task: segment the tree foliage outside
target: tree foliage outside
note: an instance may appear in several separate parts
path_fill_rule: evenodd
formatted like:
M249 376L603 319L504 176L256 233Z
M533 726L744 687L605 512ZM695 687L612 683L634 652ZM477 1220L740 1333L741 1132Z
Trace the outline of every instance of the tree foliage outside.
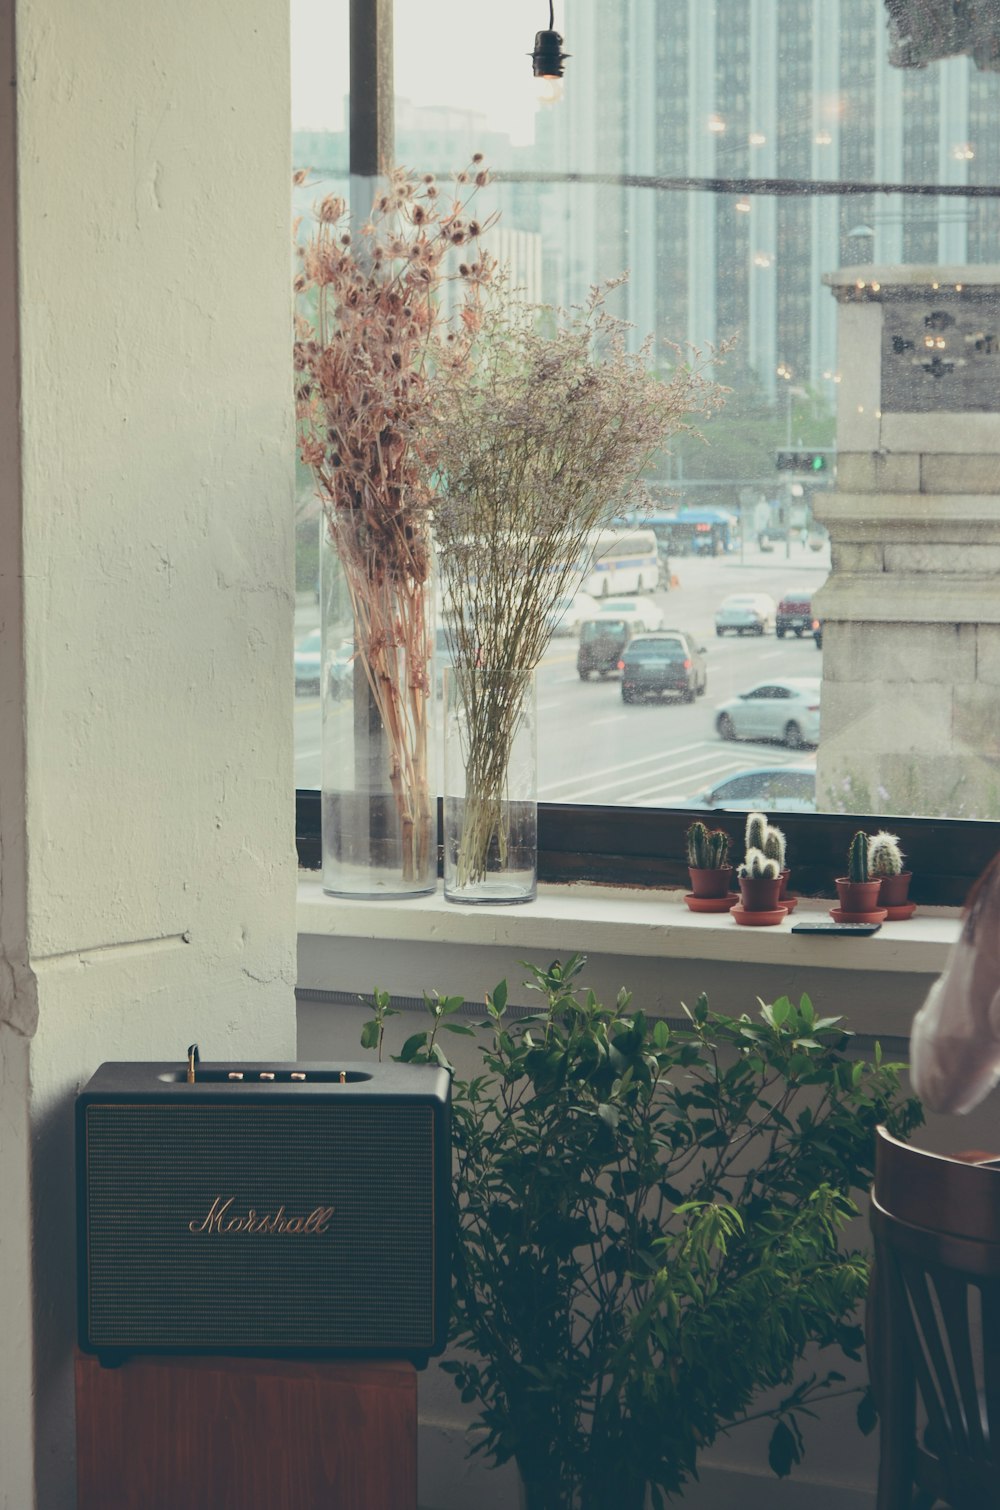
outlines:
M790 424L785 392L779 392L778 402L770 402L754 375L747 372L728 392L724 406L701 423L699 435L683 434L673 443L664 467L663 482L689 503L732 510L737 503L740 486L755 485L768 497L776 496L786 480L776 467L777 452L788 447L789 430L794 448L832 450L835 445L836 422L834 409L822 393L813 388L796 390L791 395ZM698 485L685 492L685 483ZM718 487L702 486L714 480Z
M457 1237L454 1253L452 1338L466 1356L446 1363L465 1401L479 1405L477 1446L498 1464L516 1458L530 1510L640 1510L648 1487L659 1508L696 1476L700 1453L721 1434L760 1416L772 1419L770 1467L784 1475L803 1455L801 1424L824 1399L847 1390L838 1355L858 1360L863 1338L857 1310L867 1288L869 1256L844 1245L843 1230L873 1175L874 1129L881 1122L903 1137L920 1121L919 1103L901 1098L897 1065L855 1058L839 1018L818 1017L807 996L795 1005L785 997L739 1019L716 1014L701 997L680 1030L633 1008L627 991L609 1008L574 983L585 962L578 956L544 969L528 964L539 1011L512 1021L504 982L487 997L479 1074L453 1084ZM462 998L429 995L429 1025L407 1038L398 1059L447 1065L443 1034L475 1032L458 1014ZM381 1051L390 999L377 990L362 1044ZM875 1418L867 1395L859 1402L859 1425L869 1431ZM804 1365L816 1349L829 1350L830 1364L817 1371Z

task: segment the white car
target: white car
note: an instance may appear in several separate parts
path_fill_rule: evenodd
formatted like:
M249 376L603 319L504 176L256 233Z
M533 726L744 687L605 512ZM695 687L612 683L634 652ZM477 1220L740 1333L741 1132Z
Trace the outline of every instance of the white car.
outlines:
M551 633L557 636L577 635L583 622L599 615L599 606L597 600L588 593L581 591L574 594L564 594L557 599L550 612L548 620Z
M732 594L725 598L715 614L716 635L721 636L730 630L741 636L745 633L761 635L774 629L776 620L776 602L770 595L759 593Z
M815 791L816 769L814 763L749 768L733 773L700 792L685 805L732 811L774 810L778 809L788 812L815 812Z
M600 620L606 617L639 620L648 631L659 631L665 627L665 616L663 610L646 597L615 597L601 600L595 611L587 615L588 618Z
M719 705L716 710L716 730L722 739L759 739L780 741L792 748L818 744L820 724L820 680L811 678L790 678L782 680L761 681L746 691Z

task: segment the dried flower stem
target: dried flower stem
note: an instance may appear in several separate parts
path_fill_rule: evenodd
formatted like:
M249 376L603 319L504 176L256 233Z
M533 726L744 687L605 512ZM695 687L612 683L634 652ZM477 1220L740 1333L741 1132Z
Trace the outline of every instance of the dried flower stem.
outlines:
M679 366L667 383L648 372L649 346L629 354L623 325L603 308L607 290L594 289L586 305L569 313L519 303L497 287L469 349L452 357L436 377L436 399L421 449L439 482L434 529L449 612L448 629L468 731L466 827L461 839L460 881L473 882L485 876L491 843L505 853L503 821L507 763L527 681L548 644L550 615L559 598L589 565L595 530L626 510L649 502L640 474L667 436L691 427L684 416L716 408L721 391L702 377L700 360Z
M511 810L521 800L528 800L528 794L511 794L509 788L510 757L526 710L526 698L532 673L531 668L489 675L474 667L471 676L464 665L456 663L457 690L464 717L462 746L466 777L461 833L456 858L457 885L470 886L486 878L493 847L500 868L507 867ZM483 738L483 730L492 731L492 738Z
M328 533L343 569L354 619L356 664L362 670L387 743L387 776L400 823L404 880L421 876L431 861L428 735L432 630L426 599L431 566L430 517L432 488L417 459L416 444L434 398L431 373L447 347L460 356L478 326L479 288L492 276L493 261L479 249L478 239L491 222L478 223L467 214L471 197L488 179L485 169L475 168L466 197L441 202L435 180L395 170L360 232L351 231L344 201L329 195L316 207L316 231L299 250L303 267L294 284L299 301L295 342L296 403L301 455L314 471ZM454 277L464 286L451 323L442 315L438 298L443 284ZM449 273L446 259L454 247L467 247L457 273ZM470 183L470 173L456 175L459 184Z

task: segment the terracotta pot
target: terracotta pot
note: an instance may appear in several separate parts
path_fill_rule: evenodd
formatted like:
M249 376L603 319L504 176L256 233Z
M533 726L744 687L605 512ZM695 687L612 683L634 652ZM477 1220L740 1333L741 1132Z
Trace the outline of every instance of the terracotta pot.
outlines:
M842 877L835 880L840 908L845 913L861 914L876 911L879 907L879 897L881 882L879 878L861 882L853 881L846 877Z
M878 907L896 907L905 905L908 900L908 891L912 872L903 872L897 875L881 877L878 901Z
M790 869L786 867L779 873L779 903L783 903L786 896L788 883L790 875Z
M747 912L774 912L779 906L780 876L775 878L763 877L740 877L739 883L743 910Z
M693 896L701 898L717 898L726 896L730 890L733 867L729 866L718 868L699 868L688 866Z

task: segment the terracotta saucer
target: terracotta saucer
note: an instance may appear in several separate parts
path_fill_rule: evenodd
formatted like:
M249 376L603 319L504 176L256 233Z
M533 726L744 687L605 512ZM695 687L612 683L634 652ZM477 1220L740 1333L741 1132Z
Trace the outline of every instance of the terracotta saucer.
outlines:
M889 909L881 908L866 912L849 912L839 908L831 908L829 912L834 921L844 923L880 923L886 920Z
M745 911L741 903L737 902L730 914L735 922L744 926L767 926L779 924L787 915L788 909L783 905L774 910L755 912Z
M692 893L685 895L684 899L689 909L695 913L719 913L729 911L739 899L738 894L734 892L721 897L699 897Z
M909 902L898 906L890 906L884 909L886 913L886 919L890 921L897 921L906 920L912 917L916 909L916 902Z
M799 898L798 896L787 895L781 898L780 905L784 907L788 913L794 912L798 904Z

